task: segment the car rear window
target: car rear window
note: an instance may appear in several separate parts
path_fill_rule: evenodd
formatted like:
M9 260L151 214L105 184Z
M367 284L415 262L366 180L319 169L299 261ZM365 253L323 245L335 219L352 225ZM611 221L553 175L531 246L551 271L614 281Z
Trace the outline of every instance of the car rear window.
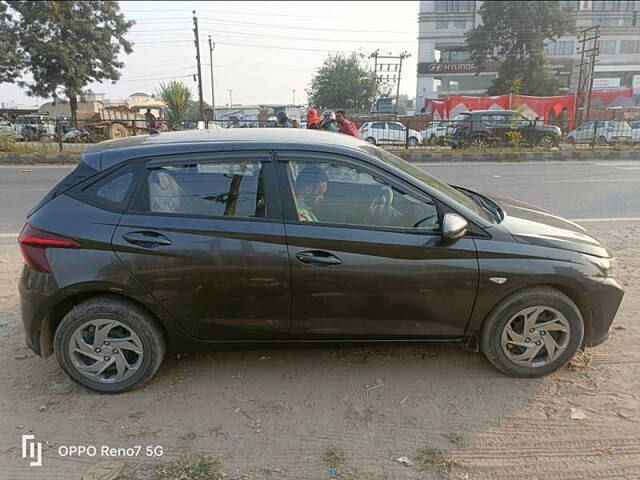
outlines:
M74 170L67 175L46 194L31 210L26 217L29 217L44 205L57 196L82 182L83 181L98 173L98 171L82 160Z

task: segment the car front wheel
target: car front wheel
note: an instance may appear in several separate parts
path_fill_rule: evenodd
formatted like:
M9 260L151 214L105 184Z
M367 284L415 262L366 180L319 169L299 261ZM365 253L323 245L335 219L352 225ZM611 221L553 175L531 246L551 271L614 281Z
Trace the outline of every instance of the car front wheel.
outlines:
M154 318L145 310L136 304L113 296L100 296L88 300L76 306L64 317L56 330L54 341L54 349L59 365L76 382L93 390L104 393L113 393L122 392L139 386L151 379L161 364L165 351L164 337Z
M371 137L367 137L366 140L369 143L373 145L376 145L376 141L375 138Z
M508 375L518 377L539 377L550 373L568 363L582 345L584 330L582 315L574 302L562 293L554 289L540 287L517 292L504 300L490 313L483 326L481 340L482 349L489 361L499 370Z
M488 142L487 141L484 137L480 136L476 136L471 139L470 146L473 148L484 148L488 146Z
M411 147L416 147L418 144L419 143L417 138L416 137L412 137L408 139L408 146Z

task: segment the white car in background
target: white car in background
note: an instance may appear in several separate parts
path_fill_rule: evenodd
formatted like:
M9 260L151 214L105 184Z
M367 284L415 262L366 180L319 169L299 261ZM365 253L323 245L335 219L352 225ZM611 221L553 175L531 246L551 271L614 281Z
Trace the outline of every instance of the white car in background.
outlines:
M632 141L635 143L640 143L640 120L630 120L632 121L628 121L629 126L632 130Z
M441 139L446 137L450 127L451 123L450 121L435 120L428 123L425 129L420 132L423 138L427 140L434 139Z
M604 120L600 121L591 121L583 123L581 126L573 130L567 134L567 141L570 143L582 143L602 145L621 143L629 143L633 141L634 132L626 121L621 121Z
M409 147L415 147L422 143L423 136L417 130L407 129L401 122L395 122L375 121L373 122L367 122L362 125L359 130L360 137L370 143L375 145L380 144L392 144L401 145L408 144Z

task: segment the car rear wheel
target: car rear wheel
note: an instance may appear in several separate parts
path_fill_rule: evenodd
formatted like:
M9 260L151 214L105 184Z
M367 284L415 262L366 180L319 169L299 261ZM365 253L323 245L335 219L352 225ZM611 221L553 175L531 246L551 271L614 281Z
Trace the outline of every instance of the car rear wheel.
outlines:
M571 144L575 144L576 142L575 138L573 136L569 136L567 139L567 142Z
M413 147L414 147L418 146L418 139L415 137L410 137L408 140L408 146Z
M95 391L106 393L122 392L142 385L151 379L161 364L165 351L164 338L162 332L151 315L137 304L112 296L101 296L85 301L74 308L63 318L56 331L54 341L54 348L58 362L63 370L76 382Z
M538 144L541 147L553 147L556 143L555 138L549 135L545 135L539 139Z
M481 338L482 349L489 361L499 370L507 375L519 377L536 377L548 374L563 366L575 355L583 342L584 328L581 314L574 302L562 293L554 289L540 287L518 292L505 299L491 313L483 326Z
M597 138L595 144L601 146L603 146L607 144L607 141L605 137L601 136Z
M487 141L484 137L480 136L476 136L471 139L470 146L473 148L484 148L488 146L488 142Z
M375 138L371 137L367 137L366 140L369 143L373 145L376 145L376 141Z

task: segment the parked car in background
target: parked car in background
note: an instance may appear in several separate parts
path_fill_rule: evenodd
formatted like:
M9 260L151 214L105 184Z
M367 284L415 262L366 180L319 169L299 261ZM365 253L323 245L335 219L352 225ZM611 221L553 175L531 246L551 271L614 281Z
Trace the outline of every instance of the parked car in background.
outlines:
M26 141L38 141L46 139L56 139L56 130L55 121L45 115L31 114L33 115L21 115L17 117L13 126L15 131L16 139Z
M1 120L0 118L0 136L15 138L15 131L13 125L10 121L6 120Z
M407 145L411 147L414 147L422 143L423 137L418 131L406 128L401 122L395 122L375 121L365 123L360 127L359 132L361 138L374 145L381 144Z
M579 225L528 204L446 184L395 155L351 136L300 129L226 129L213 131L189 131L146 135L92 145L83 155L81 162L31 210L18 241L25 261L19 285L26 343L39 355L54 353L62 369L75 381L99 392L119 392L144 384L156 373L166 351L177 352L214 349L221 345L278 342L451 342L484 352L491 363L507 376L528 377L544 376L566 364L581 347L604 343L623 295L611 253Z
M604 145L609 145L619 143L629 143L633 141L634 134L632 129L626 121L621 121L603 120L601 121L591 121L583 123L581 126L573 130L567 134L567 141L570 143Z
M548 147L558 146L561 135L561 129L553 125L544 125L542 121L530 120L517 111L507 110L480 110L468 112L462 112L455 117L452 135L445 140L454 148L465 146L481 148L493 145L513 145L513 144Z
M640 120L633 120L628 122L629 125L632 130L632 139L633 143L640 143Z
M424 140L443 139L446 137L449 130L449 126L452 125L452 121L435 120L428 123L425 129L420 132Z

